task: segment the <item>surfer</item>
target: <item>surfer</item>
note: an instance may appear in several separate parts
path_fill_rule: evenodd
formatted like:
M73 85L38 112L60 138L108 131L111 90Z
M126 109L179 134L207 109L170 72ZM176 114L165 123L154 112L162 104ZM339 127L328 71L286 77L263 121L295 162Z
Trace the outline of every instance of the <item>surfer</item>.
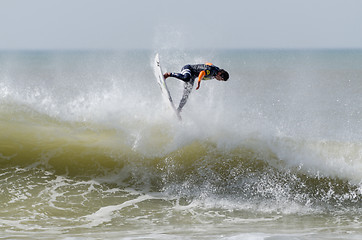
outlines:
M184 90L183 95L178 108L177 111L180 112L187 101L189 95L193 87L196 77L198 77L198 81L196 89L197 90L200 88L201 80L206 80L215 79L221 81L227 81L229 77L228 72L223 69L217 67L210 63L206 63L204 64L186 65L181 69L181 73L177 73L167 72L164 74L164 78L173 77L181 80L185 82Z

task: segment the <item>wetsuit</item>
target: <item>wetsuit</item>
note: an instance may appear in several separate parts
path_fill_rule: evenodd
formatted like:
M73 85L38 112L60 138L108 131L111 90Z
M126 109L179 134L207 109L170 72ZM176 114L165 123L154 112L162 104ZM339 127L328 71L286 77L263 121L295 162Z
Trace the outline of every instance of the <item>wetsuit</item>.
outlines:
M171 73L170 77L174 77L179 79L185 82L189 82L192 84L196 77L200 77L200 74L205 74L202 79L205 80L209 80L215 77L219 71L219 68L215 66L210 63L205 63L207 64L186 65L181 69L181 73Z
M174 77L179 79L185 82L184 92L178 108L177 110L180 112L185 104L186 104L188 97L193 87L196 77L199 77L198 81L204 80L208 80L212 79L216 76L219 71L219 68L215 66L210 63L205 63L207 64L186 65L181 69L181 73L170 73L170 77Z

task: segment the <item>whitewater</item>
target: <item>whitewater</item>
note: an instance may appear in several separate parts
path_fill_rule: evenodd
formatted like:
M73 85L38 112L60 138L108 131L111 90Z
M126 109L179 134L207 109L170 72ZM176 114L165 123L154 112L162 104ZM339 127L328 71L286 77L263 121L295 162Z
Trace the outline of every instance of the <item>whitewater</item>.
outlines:
M165 49L158 51L164 71L179 72L183 65L210 62L229 71L230 77L228 82L204 81L199 90L194 89L182 112L182 121L178 121L174 113L164 101L153 72L153 61L156 51L145 50L115 51L22 51L0 52L0 237L4 239L267 239L360 239L362 235L362 114L361 109L362 95L361 78L362 50L242 50L186 51ZM166 80L174 100L177 105L182 95L183 82L170 78Z

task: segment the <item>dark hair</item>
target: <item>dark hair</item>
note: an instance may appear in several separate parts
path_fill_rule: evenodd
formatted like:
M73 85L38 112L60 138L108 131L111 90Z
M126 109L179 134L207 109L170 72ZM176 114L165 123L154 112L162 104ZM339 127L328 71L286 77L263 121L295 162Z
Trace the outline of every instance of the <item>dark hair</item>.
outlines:
M227 81L229 78L229 76L228 72L223 69L222 70L221 68L219 72L221 72L220 76L222 77L224 81Z

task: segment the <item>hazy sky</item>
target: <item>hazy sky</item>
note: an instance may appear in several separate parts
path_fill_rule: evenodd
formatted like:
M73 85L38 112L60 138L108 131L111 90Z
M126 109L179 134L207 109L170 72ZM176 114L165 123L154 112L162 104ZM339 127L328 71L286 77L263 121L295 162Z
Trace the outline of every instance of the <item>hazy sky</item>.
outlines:
M161 48L284 48L362 48L362 0L207 0L203 1L199 0L0 0L0 49L98 49Z

